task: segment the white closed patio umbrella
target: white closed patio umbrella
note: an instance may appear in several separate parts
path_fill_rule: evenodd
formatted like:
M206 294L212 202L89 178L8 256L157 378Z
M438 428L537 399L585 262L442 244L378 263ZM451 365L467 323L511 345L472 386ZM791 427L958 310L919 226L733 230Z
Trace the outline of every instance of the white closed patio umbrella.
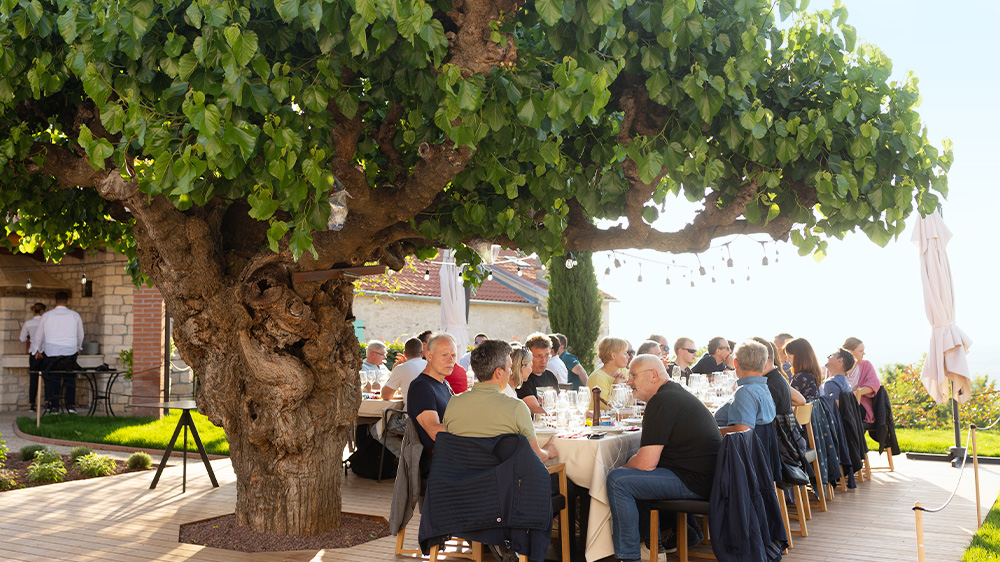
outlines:
M463 283L459 277L457 267L451 250L445 250L442 254L442 265L440 271L441 314L441 331L451 334L457 341L459 358L464 354L469 342L466 317L466 294Z
M918 220L912 241L919 246L921 271L926 313L932 327L930 344L921 379L930 396L939 404L948 399L948 381L954 383L954 398L962 404L971 398L971 378L966 358L973 341L955 324L954 290L946 247L952 236L941 217L938 210L931 214Z
M925 360L921 381L931 397L939 404L948 399L950 384L953 408L955 447L952 451L953 457L964 456L959 429L958 405L971 399L971 378L966 357L973 341L955 324L954 290L946 247L952 235L944 223L938 210L931 214L919 219L912 240L919 248L922 284L924 293L926 313L932 327L930 346Z

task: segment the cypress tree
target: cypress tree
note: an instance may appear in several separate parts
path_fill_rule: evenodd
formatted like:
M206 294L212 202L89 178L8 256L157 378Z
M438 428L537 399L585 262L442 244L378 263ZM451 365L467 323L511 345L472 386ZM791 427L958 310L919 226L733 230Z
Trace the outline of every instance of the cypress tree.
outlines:
M571 353L575 354L589 374L593 369L593 361L602 318L602 297L597 285L597 281L592 260L592 253L582 251L571 254L577 263L571 270L566 267L567 255L552 258L548 271L549 284L548 293L548 310L550 325L553 331L566 335Z

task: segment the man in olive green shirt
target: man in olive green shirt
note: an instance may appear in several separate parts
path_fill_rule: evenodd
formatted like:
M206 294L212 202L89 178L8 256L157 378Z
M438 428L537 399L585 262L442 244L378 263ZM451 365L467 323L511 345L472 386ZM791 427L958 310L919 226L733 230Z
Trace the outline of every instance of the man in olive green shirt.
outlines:
M452 397L445 412L443 424L446 432L465 437L492 437L512 433L524 435L538 457L543 461L556 457L558 453L551 441L543 447L538 446L528 407L523 401L504 394L502 390L508 384L512 366L510 345L499 340L484 340L471 353L471 365L477 380L476 384L468 391Z

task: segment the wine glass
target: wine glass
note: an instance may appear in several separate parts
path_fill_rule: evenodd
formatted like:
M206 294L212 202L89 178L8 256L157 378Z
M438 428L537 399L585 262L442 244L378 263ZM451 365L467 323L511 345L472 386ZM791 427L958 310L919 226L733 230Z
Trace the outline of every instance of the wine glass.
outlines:
M627 386L622 384L615 384L612 389L611 396L609 402L614 412L614 416L617 420L620 416L620 409L626 405L630 397L629 394L629 390Z

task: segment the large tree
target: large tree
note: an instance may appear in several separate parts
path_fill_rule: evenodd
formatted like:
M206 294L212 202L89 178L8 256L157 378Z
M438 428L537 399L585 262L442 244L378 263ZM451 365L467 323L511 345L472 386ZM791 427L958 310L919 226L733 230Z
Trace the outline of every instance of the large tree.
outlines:
M542 260L575 249L651 248L672 252L701 252L716 237L751 232L794 241L803 253L825 251L826 239L859 228L880 245L899 233L911 211L930 212L944 193L951 152L932 147L918 117L916 78L889 84L891 61L872 45L857 45L843 9L798 16L785 32L774 23L797 9L793 0L585 0L0 0L0 205L20 251L40 249L56 260L67 248L103 245L129 253L165 298L180 353L201 378L200 409L227 431L238 488L237 520L260 530L314 534L339 523L339 457L360 400L357 375L360 358L351 324L352 288L346 279L292 282L292 274L378 262L399 269L407 255L438 247L455 247L472 283L482 258L471 249L494 243L538 253ZM705 203L693 222L675 232L659 232L649 226L674 194ZM331 192L347 190L349 214L341 231L328 228ZM623 218L624 225L602 230L596 220Z

